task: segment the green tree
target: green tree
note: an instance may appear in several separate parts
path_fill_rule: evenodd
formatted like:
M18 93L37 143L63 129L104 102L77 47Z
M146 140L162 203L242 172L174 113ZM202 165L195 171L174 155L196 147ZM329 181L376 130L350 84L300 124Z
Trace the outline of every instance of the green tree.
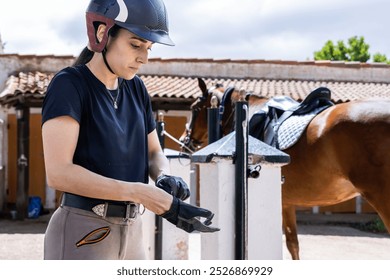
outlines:
M370 59L369 46L364 40L363 36L359 37L355 36L348 39L348 46L341 40L339 40L336 45L330 40L327 41L320 51L314 52L314 59L317 60L347 61L355 61L366 62Z
M378 62L390 64L390 60L388 60L386 55L384 54L382 54L378 52L373 55L373 62Z
M370 58L369 49L370 45L364 42L364 37L362 36L359 38L356 36L349 38L348 41L349 45L348 52L350 59L350 61L354 61L367 62Z
M346 47L342 41L338 41L336 46L331 40L328 40L325 44L321 50L314 53L314 59L317 60L347 60L346 52L345 51Z

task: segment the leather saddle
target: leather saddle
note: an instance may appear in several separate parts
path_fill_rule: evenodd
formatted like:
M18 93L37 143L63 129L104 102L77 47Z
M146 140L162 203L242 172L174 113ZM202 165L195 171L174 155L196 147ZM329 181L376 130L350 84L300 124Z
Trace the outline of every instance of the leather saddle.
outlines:
M273 98L266 103L263 108L254 114L249 123L249 134L264 142L269 145L279 149L279 142L278 135L281 125L288 119L294 116L303 116L309 114L313 116L307 123L317 114L334 104L331 100L331 91L325 87L319 87L313 91L300 103L287 96L278 96ZM303 128L299 133L303 134Z

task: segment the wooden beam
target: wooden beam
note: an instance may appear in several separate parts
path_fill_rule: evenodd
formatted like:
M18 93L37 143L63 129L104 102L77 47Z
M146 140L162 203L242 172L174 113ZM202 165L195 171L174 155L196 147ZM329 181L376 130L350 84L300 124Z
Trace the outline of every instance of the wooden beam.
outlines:
M153 111L162 110L174 110L185 111L190 110L190 108L191 104L197 99L191 98L169 98L157 97L153 97L151 101L152 101L152 105Z

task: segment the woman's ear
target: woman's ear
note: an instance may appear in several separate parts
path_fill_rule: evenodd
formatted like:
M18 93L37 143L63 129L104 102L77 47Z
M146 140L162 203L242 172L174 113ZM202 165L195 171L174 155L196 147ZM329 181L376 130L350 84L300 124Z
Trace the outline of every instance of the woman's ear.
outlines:
M104 24L100 24L97 29L96 34L96 39L97 39L99 43L103 40L106 29L106 25Z

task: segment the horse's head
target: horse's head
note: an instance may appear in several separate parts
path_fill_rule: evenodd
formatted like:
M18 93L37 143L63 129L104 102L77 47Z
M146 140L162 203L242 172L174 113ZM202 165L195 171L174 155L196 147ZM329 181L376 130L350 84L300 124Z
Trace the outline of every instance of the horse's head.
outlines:
M185 130L179 140L188 148L193 151L197 150L206 144L208 135L207 132L207 108L211 108L211 97L216 96L220 101L224 90L221 84L217 84L209 89L207 87L205 83L202 79L198 78L198 84L203 94L191 105L191 113L192 113L190 121L186 125Z
M205 83L202 79L198 78L198 83L203 95L197 99L191 106L191 111L192 113L190 121L186 125L185 131L180 138L180 141L188 148L193 151L195 151L207 144L208 140L208 133L207 129L208 125L207 121L207 109L211 107L211 99L215 96L218 102L217 106L220 108L220 117L221 133L226 134L232 130L234 117L234 104L239 98L240 100L241 93L232 87L225 89L221 84L217 84L209 89L207 87Z
M208 130L207 109L211 107L211 101L213 96L217 97L220 114L220 122L221 134L225 135L234 130L234 108L237 101L245 98L249 104L249 111L250 115L253 114L253 110L257 109L263 106L268 99L262 96L250 94L243 90L237 90L233 87L229 87L225 90L222 85L217 84L208 90L205 83L202 79L198 78L198 84L203 94L191 105L191 111L192 113L190 121L186 125L185 130L180 138L180 140L187 149L188 150L195 151L207 144L208 140Z

